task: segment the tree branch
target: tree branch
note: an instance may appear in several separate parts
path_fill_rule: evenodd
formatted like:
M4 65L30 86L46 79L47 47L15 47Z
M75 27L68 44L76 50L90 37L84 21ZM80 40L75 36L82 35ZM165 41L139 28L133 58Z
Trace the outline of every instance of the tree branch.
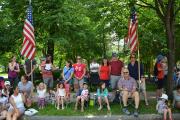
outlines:
M155 8L157 9L155 9L158 15L162 21L165 21L164 17L165 19L165 17L160 10L159 6L160 8L158 1L159 0L155 0Z
M138 0L143 3L143 4L136 3L136 5L141 6L141 7L148 7L154 9L154 10L157 9L151 4L144 1L143 0ZM144 4L144 5L143 4Z
M165 8L164 4L162 0L158 0L158 2L164 15L165 15Z

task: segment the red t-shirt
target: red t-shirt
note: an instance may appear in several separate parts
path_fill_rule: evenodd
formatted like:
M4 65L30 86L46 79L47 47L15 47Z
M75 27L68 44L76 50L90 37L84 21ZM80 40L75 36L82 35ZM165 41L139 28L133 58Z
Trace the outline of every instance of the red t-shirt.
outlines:
M42 77L45 78L53 78L53 74L52 71L45 70L45 67L46 63L44 62L41 63Z
M100 69L100 77L99 75L101 81L102 80L109 80L110 75L109 77L110 70L109 66L101 66Z
M161 71L158 70L158 75L157 76L158 80L162 80L164 77L164 70L159 70ZM157 69L163 69L162 68L162 64L161 63L157 63Z
M124 66L123 62L119 60L115 60L117 61L112 61L110 62L111 68L111 75L113 75L120 76L121 74L122 67Z
M81 63L82 64L77 63L73 65L74 69L74 73L76 77L81 78L84 72L84 70L86 67L86 65Z

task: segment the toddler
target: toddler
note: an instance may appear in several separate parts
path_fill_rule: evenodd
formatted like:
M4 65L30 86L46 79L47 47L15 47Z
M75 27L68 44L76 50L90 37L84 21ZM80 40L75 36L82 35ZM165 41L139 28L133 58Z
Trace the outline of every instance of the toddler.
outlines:
M56 91L57 97L56 95L57 103L57 109L59 110L60 103L62 105L62 109L64 109L64 101L66 93L64 86L64 84L63 83L59 83L58 85L57 83L57 93Z
M163 119L166 120L167 118L167 113L169 113L169 120L172 120L172 114L171 110L168 106L168 96L166 94L162 94L162 95L159 100L156 106L156 111L157 109L158 113L163 114Z
M46 85L45 84L41 82L39 85L40 86L37 86L38 102L38 105L39 109L43 109L45 106L45 102L46 92L47 88L46 90Z

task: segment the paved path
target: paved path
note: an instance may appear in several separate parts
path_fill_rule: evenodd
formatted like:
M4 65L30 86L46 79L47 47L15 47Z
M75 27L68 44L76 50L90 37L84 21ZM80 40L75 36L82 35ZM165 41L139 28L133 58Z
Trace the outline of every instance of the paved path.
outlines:
M34 116L27 118L23 119L26 120L162 120L162 116L161 115L153 114L143 114L145 115L141 115L137 118L136 118L133 116L120 115L106 116L69 116L71 117L67 116ZM174 119L175 120L180 120L180 114L175 114L173 115Z

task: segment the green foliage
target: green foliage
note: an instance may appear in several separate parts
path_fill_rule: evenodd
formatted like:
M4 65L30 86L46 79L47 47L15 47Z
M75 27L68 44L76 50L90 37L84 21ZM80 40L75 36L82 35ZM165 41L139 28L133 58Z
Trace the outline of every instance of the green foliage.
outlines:
M100 59L103 56L109 56L112 50L111 42L114 40L110 37L112 33L116 33L117 37L119 40L127 36L128 26L128 21L130 14L130 8L135 4L136 0L66 0L32 0L34 22L36 41L36 54L37 58L44 56L48 50L48 42L51 41L54 43L54 62L57 66L62 67L65 59L70 59L75 60L76 55L80 55L85 58L89 61L94 58ZM25 12L28 5L28 0L24 1L0 0L0 17L2 18L0 22L0 47L1 45L0 52L4 59L0 61L0 64L7 65L7 62L12 54L17 54L20 58L20 52L23 38L22 34L23 22L25 18L26 14ZM136 6L137 8L139 25L138 29L138 33L140 44L140 52L143 63L147 64L155 58L157 54L162 53L166 54L168 51L167 47L167 43L164 32L165 32L163 24L157 16L155 12L150 9L146 9L140 6ZM180 18L178 13L176 20L176 62L180 59L178 55L180 51L178 48L180 44L179 40L180 38L179 30L179 26ZM129 51L120 51L120 57L126 59L129 54ZM150 2L154 5L152 0L147 0ZM180 3L176 1L177 7Z

